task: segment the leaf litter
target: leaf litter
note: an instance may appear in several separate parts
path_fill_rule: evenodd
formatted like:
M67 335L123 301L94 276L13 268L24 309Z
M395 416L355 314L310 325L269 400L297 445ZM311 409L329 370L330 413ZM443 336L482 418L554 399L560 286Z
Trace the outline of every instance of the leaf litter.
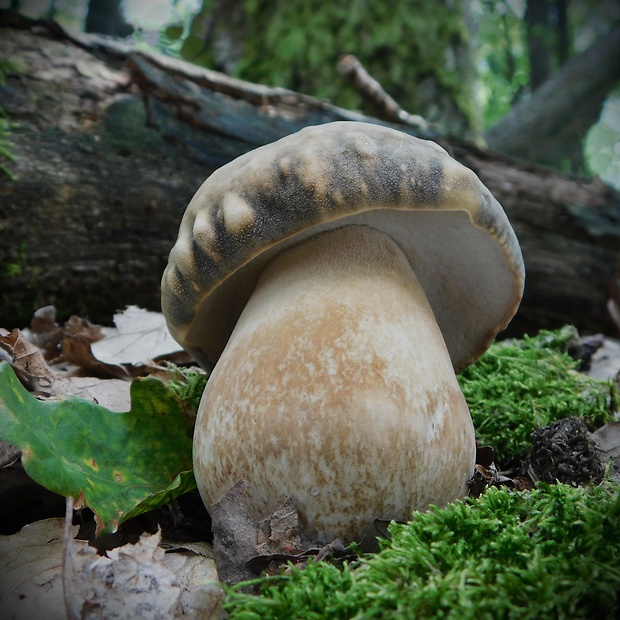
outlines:
M217 575L213 561L209 554L178 548L166 552L161 543L161 532L143 534L135 544L129 544L101 553L85 541L76 539L77 527L72 525L73 505L68 500L65 518L43 520L25 527L16 535L0 538L0 617L7 620L45 617L49 620L63 619L80 620L115 617L136 619L169 620L188 616L200 620L218 620L224 616L221 607L225 593L216 585Z
M213 508L215 543L215 555L221 581L232 584L244 579L251 579L260 573L275 574L281 572L283 563L302 568L310 559L339 558L351 559L357 556L338 546L338 541L319 549L304 541L300 533L297 511L289 504L285 504L269 518L255 524L244 509L242 489L233 489L232 496L223 498L221 506ZM102 339L87 341L97 333L78 320L64 326L71 334L62 336L58 346L58 334L48 318L43 323L44 327L37 326L38 341L44 344L47 357L53 366L70 363L62 354L67 338L79 338L89 346L81 345L80 354L70 358L79 362L73 365L83 372L93 369L91 356L95 359L99 369L112 369L109 374L113 377L118 368L124 369L124 379L130 378L133 373L148 372L154 368L150 359L143 363L124 357L124 350L131 345L119 329L112 339L119 338L99 359L94 355L93 346ZM486 472L486 479L489 486L511 486L518 489L518 477L511 478L496 471L491 450L491 460L485 459L476 468ZM585 354L590 356L595 376L601 376L595 372L602 367L597 361L599 345L595 344L584 347ZM208 603L212 594L204 591L194 599L196 613ZM139 340L151 332L157 341L157 324L129 337ZM610 368L619 368L618 357L605 360L604 374ZM385 524L376 524L376 534L385 533ZM87 330L84 337L78 336L80 326ZM27 364L21 364L29 370L34 365L29 358ZM160 365L158 371L166 373L165 368ZM81 615L76 617L98 617ZM218 603L213 609L219 609Z
M79 505L91 507L96 516L99 532L114 532L124 520L148 510L195 487L192 470L192 423L182 402L160 380L149 378L136 379L131 385L132 408L126 413L114 413L97 404L71 396L57 401L40 401L26 391L8 364L3 361L0 365L0 439L17 445L22 451L22 463L27 473L40 484L61 495L74 497Z

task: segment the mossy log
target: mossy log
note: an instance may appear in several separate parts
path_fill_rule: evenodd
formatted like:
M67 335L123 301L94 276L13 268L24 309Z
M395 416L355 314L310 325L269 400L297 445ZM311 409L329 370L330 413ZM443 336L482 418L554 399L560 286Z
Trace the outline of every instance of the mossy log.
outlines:
M25 324L37 306L54 303L63 317L76 312L107 323L115 310L131 303L159 309L159 283L183 210L200 184L216 168L247 151L310 125L337 120L377 121L297 93L243 82L164 56L136 50L132 45L92 35L66 33L54 24L34 23L0 10L0 57L11 64L0 93L0 104L11 121L18 124L10 136L15 163L4 162L16 177L0 176L0 325L8 328ZM581 330L613 333L614 327L606 307L620 252L620 197L598 181L581 180L411 127L392 125L420 137L435 139L479 175L505 208L521 241L527 270L526 293L512 332L573 323Z

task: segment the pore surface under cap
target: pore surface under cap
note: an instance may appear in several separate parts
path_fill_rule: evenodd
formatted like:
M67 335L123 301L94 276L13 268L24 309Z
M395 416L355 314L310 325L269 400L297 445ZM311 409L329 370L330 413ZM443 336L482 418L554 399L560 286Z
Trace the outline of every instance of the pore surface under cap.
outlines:
M162 306L173 336L202 363L216 362L255 284L259 271L277 252L321 231L349 224L365 224L389 234L406 253L434 311L456 370L474 361L515 314L523 291L524 269L518 241L502 208L474 173L454 160L438 145L389 128L366 123L338 122L308 128L241 156L213 173L197 191L186 211L162 281Z

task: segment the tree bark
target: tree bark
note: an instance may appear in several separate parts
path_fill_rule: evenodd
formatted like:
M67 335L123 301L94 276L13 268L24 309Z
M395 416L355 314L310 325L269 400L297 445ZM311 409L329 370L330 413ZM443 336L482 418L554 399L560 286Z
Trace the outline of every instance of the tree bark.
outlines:
M93 320L108 322L116 309L135 303L156 310L159 306L159 282L183 212L194 192L213 170L243 153L309 125L338 120L376 121L293 92L243 82L164 56L139 52L126 44L112 43L94 35L68 35L56 27L21 21L21 27L8 27L8 14L0 12L0 57L11 60L15 68L0 89L0 102L11 120L20 124L12 135L15 180L0 176L0 326L13 327L25 324L36 307L54 302L63 318L72 313L88 314ZM612 332L613 325L605 308L620 249L620 197L597 181L587 182L479 149L464 142L447 142L435 137L457 159L474 170L504 206L521 241L527 270L526 295L511 332L572 323L582 330ZM392 126L425 138L434 136L403 125Z

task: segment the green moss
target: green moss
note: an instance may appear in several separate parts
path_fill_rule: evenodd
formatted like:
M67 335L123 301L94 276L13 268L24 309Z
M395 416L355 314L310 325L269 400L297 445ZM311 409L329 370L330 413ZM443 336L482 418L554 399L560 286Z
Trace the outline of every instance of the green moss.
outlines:
M15 175L9 167L9 163L16 163L16 159L12 152L13 144L10 139L12 131L19 126L10 120L2 107L0 105L0 173L3 173L11 179L16 179ZM15 59L0 59L0 87L4 84L8 75L18 73L22 73L24 70Z
M573 415L584 419L590 425L599 426L612 419L614 411L620 409L620 400L615 384L611 381L599 381L576 371L577 363L566 352L577 340L577 331L568 326L556 331L542 331L536 336L517 341L496 343L473 365L466 369L458 378L470 409L478 439L484 445L493 445L499 465L505 465L525 458L529 450L531 432L557 420Z
M182 401L190 416L194 418L197 414L200 401L208 380L209 375L194 368L187 369L168 363L168 371L172 377L168 383L168 389L172 392Z
M381 542L381 552L340 567L323 562L310 563L306 569L259 579L260 595L243 594L238 587L228 592L226 607L231 619L322 618L388 618L401 619L448 618L456 620L566 618L616 618L620 613L620 484L606 480L601 486L578 487L540 484L535 491L518 493L494 487L478 498L455 502L441 509L434 507L424 513L414 513L411 523L390 525L391 540ZM599 425L612 417L611 411L619 405L618 393L612 382L598 381L576 372L577 364L566 352L577 343L577 331L570 326L557 331L541 331L536 337L496 344L459 378L471 408L480 439L493 445L504 460L520 459L528 450L530 432L557 419L575 414Z
M566 485L542 486L533 492L513 493L503 489L491 489L479 499L456 502L442 509L433 508L425 513L415 513L410 524L391 524L392 540L383 542L380 552L340 569L322 562L310 563L307 569L262 580L261 595L255 596L229 591L226 607L231 619L309 618L452 618L456 620L564 618L615 618L620 610L620 502L618 485L608 483L599 487L575 488Z
M15 277L21 275L22 269L20 265L16 263L9 262L4 265L4 275L8 277Z
M6 262L3 267L3 272L6 277L16 277L22 275L27 261L26 253L27 247L27 243L23 240L11 254L11 258L14 259ZM10 234L9 228L5 226L0 231L0 240L8 241Z

